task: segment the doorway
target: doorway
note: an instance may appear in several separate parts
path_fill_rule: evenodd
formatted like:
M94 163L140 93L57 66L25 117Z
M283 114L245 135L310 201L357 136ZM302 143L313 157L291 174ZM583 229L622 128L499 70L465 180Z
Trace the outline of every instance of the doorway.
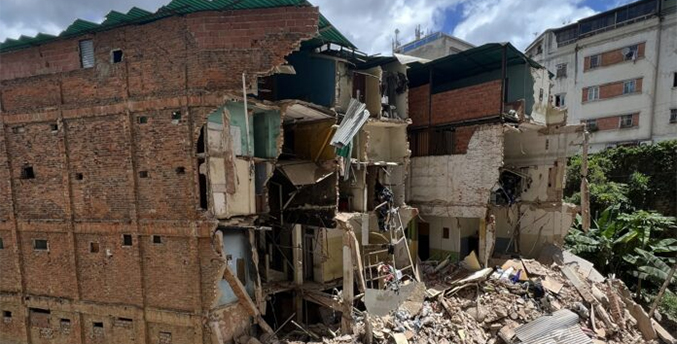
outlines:
M423 222L418 222L418 252L419 258L423 261L427 260L430 256L430 252L429 223Z

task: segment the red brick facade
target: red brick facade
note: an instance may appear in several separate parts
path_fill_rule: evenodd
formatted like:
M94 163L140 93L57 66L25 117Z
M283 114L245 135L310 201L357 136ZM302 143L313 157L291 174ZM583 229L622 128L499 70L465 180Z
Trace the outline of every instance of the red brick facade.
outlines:
M621 118L624 116L609 116L611 117L606 117L594 119L597 129L597 131L610 130L616 130L621 129ZM639 113L634 113L636 114L632 114L632 125L624 128L639 127ZM584 119L582 122L583 123L587 122Z
M599 87L599 99L590 99L593 100L599 100L611 98L624 95L624 82L628 80L621 81L583 88L582 93L582 102L589 101L588 96L588 92L591 87ZM635 91L628 94L637 94L642 92L642 88L643 78L635 79Z
M432 94L432 109L431 124L435 125L451 123L467 120L483 118L499 114L501 105L501 80L496 80L484 83L438 93ZM414 126L423 126L428 125L428 91L429 87L428 84L410 89L409 94L409 113Z
M312 6L254 10L198 13L129 26L0 54L0 234L5 248L0 250L0 310L12 311L12 321L0 323L0 342L65 343L112 343L145 343L156 343L169 334L173 343L211 343L211 336L202 316L215 300L215 269L208 265L213 254L209 239L216 221L199 207L196 142L207 115L223 103L225 94L241 90L241 75L265 74L284 61L284 57L317 34L318 10ZM94 68L80 68L78 41L82 39L93 39L96 64ZM47 327L27 326L28 308L48 309ZM111 63L110 52L121 48L125 56L121 63ZM35 250L34 240L48 240L48 250ZM123 245L123 235L132 235L132 246ZM162 243L152 243L152 235L160 236ZM180 113L180 121L172 121L172 114Z
M592 69L614 65L620 63L627 61L623 54L623 50L626 47L617 49L616 49L599 54L599 67L591 68L590 60L592 56L586 56L584 59L584 73ZM641 43L637 44L637 50L636 59L644 58L645 56L646 42Z

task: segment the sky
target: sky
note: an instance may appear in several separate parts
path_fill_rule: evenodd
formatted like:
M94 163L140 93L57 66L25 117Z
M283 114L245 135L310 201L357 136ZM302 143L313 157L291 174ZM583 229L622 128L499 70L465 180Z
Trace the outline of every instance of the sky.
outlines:
M631 0L310 0L336 27L362 51L371 54L390 54L395 30L399 30L398 40L403 44L413 40L417 24L425 32L443 31L476 45L492 42L510 42L520 49L524 49L545 29L557 27L626 3ZM134 6L153 12L171 0L164 0L0 0L0 41L10 38L17 38L21 35L33 36L39 32L57 34L78 18L101 23L110 9L125 12Z

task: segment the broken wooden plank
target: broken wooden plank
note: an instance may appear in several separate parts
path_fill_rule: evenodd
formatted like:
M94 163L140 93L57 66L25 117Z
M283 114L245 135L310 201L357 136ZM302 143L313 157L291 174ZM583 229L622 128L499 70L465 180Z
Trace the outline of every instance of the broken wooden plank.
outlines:
M563 273L571 282L581 295L585 301L593 305L596 301L589 288L588 284L582 281L579 277L578 273L569 266L565 265L560 267L560 268Z
M265 321L260 315L258 308L249 295L246 290L244 286L240 281L233 273L229 266L226 265L223 277L228 283L237 297L240 304L246 309L248 313L256 319L261 329L268 333L275 333L272 329Z

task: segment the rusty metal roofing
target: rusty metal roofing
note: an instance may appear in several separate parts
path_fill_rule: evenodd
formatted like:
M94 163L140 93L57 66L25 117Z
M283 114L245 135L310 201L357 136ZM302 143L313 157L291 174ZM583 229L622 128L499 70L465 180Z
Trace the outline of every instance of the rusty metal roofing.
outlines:
M76 19L71 25L57 36L40 33L34 37L22 36L17 39L6 39L0 46L0 52L12 51L46 43L57 39L68 38L94 32L108 30L120 26L145 23L175 15L183 15L203 11L217 11L287 7L313 6L306 0L210 0L173 0L168 4L160 8L155 13L134 7L126 13L114 11L109 12L101 24L80 19ZM352 49L357 48L327 20L327 18L320 14L318 26L319 35L305 44L317 46L327 43L332 43Z
M521 344L592 344L592 340L582 331L578 323L579 319L578 315L567 309L563 309L555 312L551 315L543 316L517 328L514 331Z

